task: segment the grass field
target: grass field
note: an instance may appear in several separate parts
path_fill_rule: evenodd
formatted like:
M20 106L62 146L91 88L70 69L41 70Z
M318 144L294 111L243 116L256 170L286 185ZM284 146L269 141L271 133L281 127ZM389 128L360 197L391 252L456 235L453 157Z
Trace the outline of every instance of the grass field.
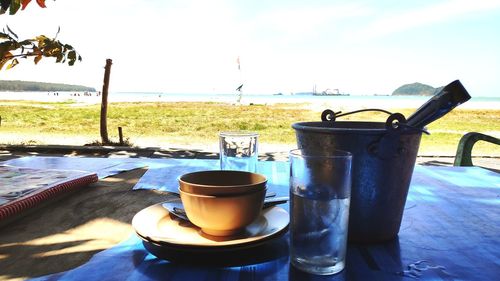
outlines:
M295 141L294 131L291 127L292 123L302 121L320 121L320 112L310 110L305 106L293 104L261 105L233 105L225 103L195 102L173 102L171 103L111 103L108 109L108 131L112 141L118 141L117 127L123 127L124 136L131 144L139 146L195 147L217 142L217 132L227 130L250 130L260 133L260 143L293 145ZM1 119L0 144L60 144L83 145L100 140L99 127L100 105L86 105L70 103L55 103L8 101L0 101L0 113ZM460 137L467 132L476 131L500 137L500 110L464 110L458 108L427 127L431 136L423 135L419 155L454 155ZM500 151L498 146L480 142L474 147L474 155L500 156ZM385 121L387 115L380 113L364 113L342 118L344 120ZM407 116L415 109L394 109L393 112L400 112Z

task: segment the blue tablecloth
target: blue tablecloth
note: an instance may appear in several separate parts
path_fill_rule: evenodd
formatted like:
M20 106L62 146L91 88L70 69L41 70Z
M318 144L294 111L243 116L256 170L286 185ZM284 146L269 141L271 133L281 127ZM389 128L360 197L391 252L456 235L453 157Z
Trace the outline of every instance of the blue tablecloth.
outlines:
M279 249L277 254L271 259L236 267L218 267L183 265L159 259L146 251L140 239L134 236L116 246L96 254L88 263L69 271L39 278L34 280L248 280L308 280L312 279L345 280L408 280L412 278L423 280L497 280L500 275L500 179L499 174L477 167L442 167L416 166L407 200L402 224L398 237L392 241L386 243L365 245L359 244L349 244L346 269L339 274L327 277L313 276L297 271L290 265L286 247L271 249ZM174 184L179 175L196 167L216 167L217 162L213 160L164 160L160 166L157 162L159 170L163 165L165 179ZM266 174L273 188L281 194L288 194L288 162L261 162L260 172ZM148 188L150 180L158 180L158 174L151 165L150 170L142 177L139 188ZM288 233L271 243L287 242Z

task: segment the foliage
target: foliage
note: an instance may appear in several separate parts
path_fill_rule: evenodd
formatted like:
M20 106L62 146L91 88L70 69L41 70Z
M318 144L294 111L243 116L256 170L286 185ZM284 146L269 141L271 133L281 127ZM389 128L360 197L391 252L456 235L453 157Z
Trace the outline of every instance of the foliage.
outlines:
M9 91L13 92L22 91L56 91L85 91L96 92L95 88L88 87L77 85L72 85L57 83L34 82L28 81L6 80L0 80L0 91Z
M17 35L7 26L0 34L0 71L6 63L8 64L6 69L9 69L17 65L20 62L16 58L23 58L34 57L34 63L36 64L44 57L51 57L56 58L56 63L68 63L71 67L77 61L75 60L82 61L81 57L71 45L62 43L55 38L50 38L44 35L40 35L33 39L19 40ZM56 37L59 32L58 30Z
M18 36L7 26L0 33L0 70L7 64L6 69L10 69L19 63L18 58L24 58L33 57L36 65L44 57L52 57L56 59L56 63L67 63L71 66L77 61L82 61L81 57L71 45L62 43L56 39L60 29L58 31L55 38L50 38L44 35L40 35L32 39L19 40ZM31 0L0 0L0 14L4 14L8 9L10 15L16 14L20 9L24 10ZM45 8L45 0L35 0L40 7Z
M24 10L31 1L32 0L0 0L0 14L4 14L7 10L9 10L9 14L12 15L16 14L19 10L19 9ZM41 8L45 8L45 0L36 0L36 2Z

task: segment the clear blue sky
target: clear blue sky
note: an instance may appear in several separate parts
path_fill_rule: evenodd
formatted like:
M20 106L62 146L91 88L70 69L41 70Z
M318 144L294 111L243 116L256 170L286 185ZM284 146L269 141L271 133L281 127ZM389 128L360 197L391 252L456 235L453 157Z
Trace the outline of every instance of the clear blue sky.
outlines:
M34 2L14 16L2 15L0 19L3 26L7 24L23 39L42 34L53 37L60 25L61 29L58 39L75 47L83 57L83 61L71 67L54 63L52 59L44 59L35 67L32 61L24 60L12 70L0 72L0 79L11 80L15 79L76 84L102 88L103 70L106 58L113 58L110 91L151 91L181 93L232 93L242 80L245 94L311 91L316 84L318 91L333 87L354 95L377 94L389 94L400 85L419 81L437 88L459 78L473 96L500 96L500 0L431 0L409 1L394 0L366 1L306 1L284 0L275 1L167 0L47 0L47 9L41 9ZM241 72L236 66L240 56Z

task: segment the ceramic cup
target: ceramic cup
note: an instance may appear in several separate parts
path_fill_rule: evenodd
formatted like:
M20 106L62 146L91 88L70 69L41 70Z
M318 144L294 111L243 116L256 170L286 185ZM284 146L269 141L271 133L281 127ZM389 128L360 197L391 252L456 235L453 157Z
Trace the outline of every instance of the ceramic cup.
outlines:
M187 216L192 223L200 228L204 233L215 236L229 236L238 234L244 230L246 226L250 224L260 216L264 199L266 193L266 189L258 190L254 192L238 194L211 196L190 193L179 189L181 199Z

